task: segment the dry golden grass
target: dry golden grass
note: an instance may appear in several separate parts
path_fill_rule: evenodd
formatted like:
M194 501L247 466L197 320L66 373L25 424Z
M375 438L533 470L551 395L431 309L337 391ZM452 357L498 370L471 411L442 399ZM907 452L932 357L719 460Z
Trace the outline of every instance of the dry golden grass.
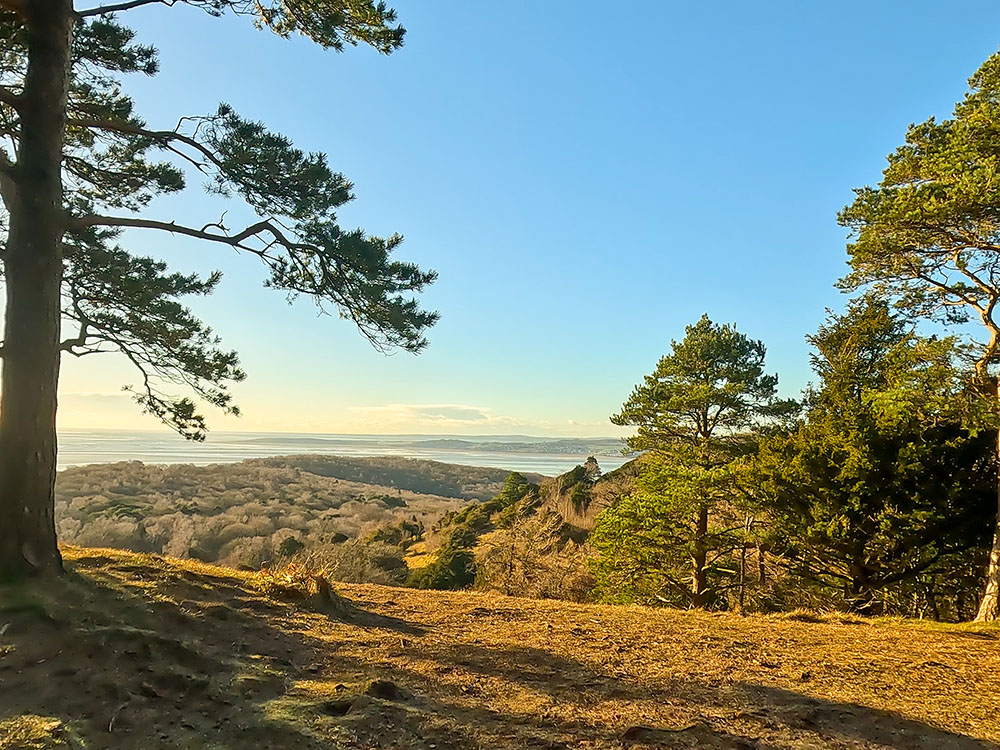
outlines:
M435 561L436 557L435 553L428 551L428 544L424 541L420 541L410 546L404 558L407 568L411 571L423 568Z
M983 750L1000 741L1000 630L822 616L801 613L772 617L750 617L526 600L485 594L430 592L357 585L337 585L337 594L324 598L309 575L264 575L112 550L66 548L68 576L33 590L0 587L0 700L0 747L7 748L439 748L713 748L733 750L793 748L894 748L900 750Z

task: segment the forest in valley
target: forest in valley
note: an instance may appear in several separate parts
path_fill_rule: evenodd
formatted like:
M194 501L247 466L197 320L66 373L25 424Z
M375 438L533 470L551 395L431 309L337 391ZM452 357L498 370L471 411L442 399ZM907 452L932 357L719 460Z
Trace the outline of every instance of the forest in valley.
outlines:
M365 458L302 455L199 467L190 465L149 465L134 461L73 467L60 473L56 493L57 530L66 543L97 547L112 547L193 559L253 571L282 564L303 551L323 553L324 563L338 580L390 583L406 579L402 551L445 513L460 509L471 500L488 500L501 489L507 472L497 469L469 467L393 457Z

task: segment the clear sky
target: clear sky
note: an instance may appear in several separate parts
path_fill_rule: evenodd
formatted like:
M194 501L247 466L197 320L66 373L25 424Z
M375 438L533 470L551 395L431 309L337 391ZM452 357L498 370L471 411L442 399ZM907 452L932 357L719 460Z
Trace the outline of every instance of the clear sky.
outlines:
M423 355L379 355L348 323L262 288L263 271L253 260L190 240L149 233L130 235L131 248L166 258L179 271L222 269L225 278L215 296L191 304L242 357L250 378L234 390L245 413L239 420L208 413L215 429L345 432L525 433L543 435L618 435L608 420L635 384L703 312L764 341L784 394L795 395L810 378L805 337L843 298L832 286L845 269L845 233L834 219L855 186L877 181L886 155L901 143L907 123L948 114L977 66L1000 45L1000 5L993 2L665 2L399 0L394 5L408 31L405 48L386 58L362 47L338 54L255 30L247 19L214 19L186 7L148 6L121 16L161 51L161 75L129 82L144 116L155 127L172 127L180 115L209 113L222 101L292 137L305 150L321 150L355 183L357 199L340 213L343 224L407 237L400 254L440 273L423 302L443 315ZM135 380L127 366L111 355L63 362L61 427L156 427L138 413L118 388ZM152 204L147 215L203 225L228 207L199 191L196 177L188 193ZM246 214L231 207L226 222L234 228Z

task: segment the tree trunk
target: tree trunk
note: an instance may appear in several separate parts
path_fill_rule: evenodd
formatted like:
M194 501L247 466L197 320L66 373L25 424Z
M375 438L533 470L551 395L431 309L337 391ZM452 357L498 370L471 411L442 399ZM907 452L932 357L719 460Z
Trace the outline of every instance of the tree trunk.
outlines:
M703 608L708 604L707 589L707 544L708 522L708 507L699 508L691 557L692 567L691 604L697 608Z
M64 224L61 170L73 19L72 0L26 0L22 9L27 31L28 66L22 98L18 105L22 124L9 211L9 234L3 257L6 300L0 404L0 576L11 577L61 571L61 561L54 529L54 489L56 462L56 418L60 325L60 294Z
M998 471L997 492L998 515L994 531L994 537L987 570L985 591L975 619L978 622L992 621L1000 619L1000 428L997 432L997 467ZM1000 410L1000 377L996 382L997 392L997 405Z
M848 600L851 611L859 614L871 616L881 614L881 602L876 600L875 593L872 587L871 571L865 562L863 558L856 558L851 565L851 580L848 593Z

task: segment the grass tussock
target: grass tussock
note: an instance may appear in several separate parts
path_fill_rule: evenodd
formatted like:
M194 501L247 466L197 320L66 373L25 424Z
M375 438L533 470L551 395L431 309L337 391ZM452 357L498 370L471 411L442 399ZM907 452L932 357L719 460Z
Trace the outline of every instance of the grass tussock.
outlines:
M83 740L74 734L72 729L59 719L28 714L0 721L0 747L21 750L71 750L88 747Z

